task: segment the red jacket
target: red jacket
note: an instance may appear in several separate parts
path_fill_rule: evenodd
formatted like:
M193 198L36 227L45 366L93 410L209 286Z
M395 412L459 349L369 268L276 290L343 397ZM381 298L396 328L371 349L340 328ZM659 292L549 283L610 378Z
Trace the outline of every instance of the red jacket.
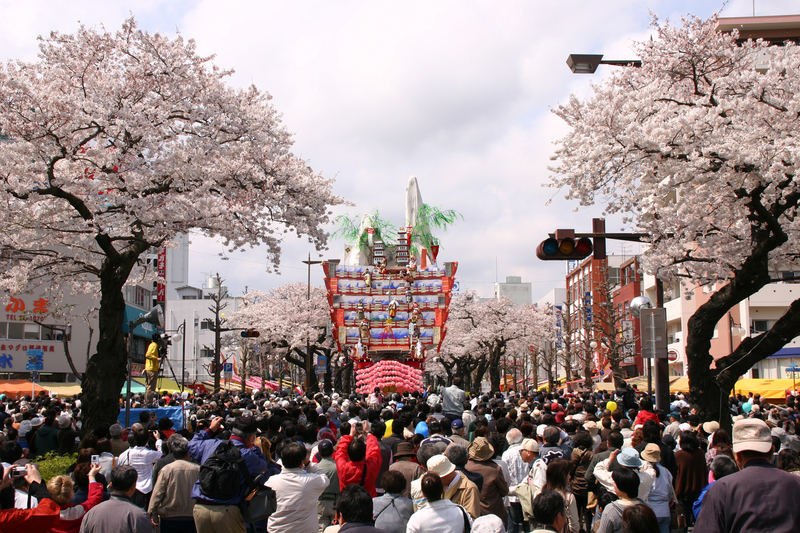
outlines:
M60 507L52 499L44 486L37 483L32 483L29 489L34 496L40 499L37 507L30 509L9 509L0 511L0 530L4 533L45 533L49 532L58 519Z
M339 442L333 457L336 463L340 486L340 490L351 484L361 485L364 474L364 467L366 463L366 476L363 485L373 499L377 497L376 486L377 477L382 463L382 457L380 448L377 438L370 434L366 440L366 453L365 460L356 462L350 461L347 451L349 445L353 438L351 435L345 435Z
M84 516L92 508L102 502L103 496L103 491L102 484L98 482L91 482L89 485L88 497L85 502L76 505L69 503L64 504L61 508L58 519L52 529L50 533L78 533Z

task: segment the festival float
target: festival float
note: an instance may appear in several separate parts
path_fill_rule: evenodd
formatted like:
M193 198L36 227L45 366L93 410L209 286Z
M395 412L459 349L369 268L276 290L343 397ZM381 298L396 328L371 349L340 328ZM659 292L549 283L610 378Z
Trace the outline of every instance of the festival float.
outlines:
M432 226L444 230L460 216L453 211L445 211L423 204L416 177L411 176L406 191L406 225L398 228L383 220L377 212L362 217L359 224L346 217L339 217L340 229L336 234L348 240L343 261L334 259L322 263L331 318L333 336L340 352L354 361L357 392L370 394L376 386L385 392L423 391L423 362L438 353L446 334L446 324L458 263L450 261L439 264L439 243L431 232Z

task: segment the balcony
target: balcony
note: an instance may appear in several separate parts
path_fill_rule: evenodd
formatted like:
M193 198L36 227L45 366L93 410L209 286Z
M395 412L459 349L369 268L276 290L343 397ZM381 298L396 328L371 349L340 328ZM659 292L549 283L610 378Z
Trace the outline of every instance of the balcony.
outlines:
M792 283L773 283L764 287L750 298L750 307L787 307L794 301L800 298L800 284Z

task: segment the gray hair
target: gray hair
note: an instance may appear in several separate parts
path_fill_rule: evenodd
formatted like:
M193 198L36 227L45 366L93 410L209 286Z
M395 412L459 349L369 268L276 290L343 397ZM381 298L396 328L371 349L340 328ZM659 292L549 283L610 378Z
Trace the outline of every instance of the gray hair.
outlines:
M468 458L468 453L465 446L455 443L451 443L444 452L445 457L447 457L450 462L457 467L463 467L467 464Z
M508 443L512 445L522 442L523 438L522 434L520 430L516 428L512 428L507 432L506 437Z
M167 439L167 445L170 451L176 459L182 459L188 456L188 440L176 432Z
M440 452L436 446L431 443L420 446L417 452L417 458L420 465L425 466L430 458L436 455L440 454Z
M116 439L120 437L122 432L122 427L119 423L115 423L109 427L109 434L110 434L112 438Z

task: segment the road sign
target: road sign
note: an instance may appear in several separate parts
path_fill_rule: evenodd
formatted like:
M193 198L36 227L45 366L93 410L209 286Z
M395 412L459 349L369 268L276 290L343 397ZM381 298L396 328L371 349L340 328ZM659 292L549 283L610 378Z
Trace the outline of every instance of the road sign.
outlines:
M224 379L230 379L232 378L233 368L233 364L231 363L224 363L223 368L223 375Z
M670 363L672 363L677 362L679 358L679 353L675 350L669 350L668 355L668 359Z
M486 394L490 392L491 390L491 383L488 381L483 381L481 384L481 390L482 394Z
M316 373L320 375L325 375L327 368L327 356L323 355L318 355L317 360Z
M793 364L794 365L790 365L786 368L786 372L789 373L793 373L800 372L800 366L797 366Z
M33 370L35 371L31 371L31 382L34 383L38 383L40 378L39 373L40 372Z
M27 355L26 368L27 371L32 371L34 370L39 371L43 370L43 357L44 351L41 349L28 349L26 355Z
M642 345L642 358L668 358L666 326L666 310L662 308L641 309Z

